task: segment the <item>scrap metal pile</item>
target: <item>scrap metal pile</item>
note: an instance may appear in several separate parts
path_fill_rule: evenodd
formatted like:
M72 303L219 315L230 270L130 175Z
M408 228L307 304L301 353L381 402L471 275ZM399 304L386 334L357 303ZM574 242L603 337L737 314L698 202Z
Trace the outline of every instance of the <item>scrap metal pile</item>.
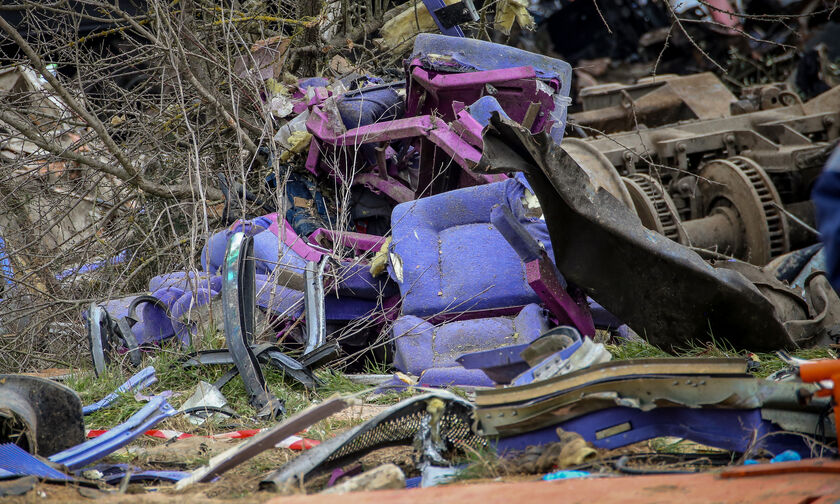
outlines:
M157 423L181 415L196 425L214 419L231 424L242 415L227 404L223 390L240 376L254 418L271 426L210 437L250 437L188 471L146 470L124 464L93 465L99 479L108 484L173 481L176 491L216 481L222 474L277 446L308 450L264 473L258 488L291 494L303 488L342 492L354 488L433 486L467 474L469 455L493 457L492 465L510 473L549 473L547 479L658 473L656 458L668 456L620 450L664 436L693 442L694 451L673 456L680 473L773 458L773 462L837 456L840 360L803 361L784 352L840 344L840 299L828 280L810 192L840 136L840 85L805 100L785 83L747 87L737 98L715 73L652 76L630 84L599 84L578 90L579 110L572 112L573 67L563 60L464 35L458 24L478 19L473 2L425 2L425 13L444 34L420 33L403 63L403 79L348 75L345 79L304 78L268 99L273 114L285 121L273 139L280 151L267 157L271 171L258 188L222 177L227 227L210 233L200 251L200 267L157 272L143 293L92 302L83 313L92 366L99 379L126 367L135 368L129 380L108 397L86 406L69 387L30 375L0 375L0 479L34 476L77 483L91 480L91 466L145 435L177 439L191 434L155 430ZM378 393L421 390L320 443L301 436L314 425L360 403L359 396L334 396L294 413L264 371L270 368L283 373L285 387L317 392L325 386L325 371L340 369ZM193 395L177 410L164 393L142 398L148 402L125 422L104 432L86 432L84 417L149 388L163 370L142 366L158 354L176 355L172 368L225 370L214 383L199 382ZM691 346L727 345L736 351L778 352L786 367L764 379L755 376L756 361L748 357L615 359L607 345L616 348L644 341L674 354ZM60 114L62 103L30 67L0 73L0 87L8 94L24 86L52 97L48 111ZM359 460L384 447L411 447L411 471L385 465L363 473ZM807 473L820 464L837 473L837 463L825 460L782 466ZM389 373L359 374L365 359L383 362ZM512 19L523 16L522 1L503 2ZM13 290L12 264L0 262ZM253 46L254 62L261 60L265 46ZM268 80L262 68L241 71ZM258 195L277 193L281 206ZM38 147L3 144L4 151ZM467 398L441 389L458 386Z

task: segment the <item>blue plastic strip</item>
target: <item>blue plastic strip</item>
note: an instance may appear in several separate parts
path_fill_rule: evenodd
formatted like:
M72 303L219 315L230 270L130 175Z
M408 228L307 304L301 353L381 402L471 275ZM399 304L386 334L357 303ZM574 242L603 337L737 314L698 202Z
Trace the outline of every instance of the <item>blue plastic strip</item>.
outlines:
M128 444L161 421L169 417L177 415L179 412L170 405L164 397L155 396L148 403L124 423L111 429L97 438L85 442L49 457L50 461L66 465L71 470L75 470L101 458Z
M122 395L131 391L140 391L156 382L157 380L154 367L150 366L141 370L121 385L113 392L109 394L102 399L92 404L83 407L83 414L87 415L104 408L108 407Z
M496 98L492 96L487 95L482 97L467 107L469 113L480 125L484 127L488 126L493 112L497 112L506 119L510 120L509 116L503 109ZM518 176L521 172L517 172Z
M115 265L124 262L128 257L128 250L124 250L115 256L108 259L103 259L98 261L67 269L59 273L55 276L56 280L61 281L73 275L81 275L95 271L107 265Z
M61 480L72 480L73 478L51 467L27 452L18 446L10 443L0 445L0 477L23 476L37 476L43 478Z

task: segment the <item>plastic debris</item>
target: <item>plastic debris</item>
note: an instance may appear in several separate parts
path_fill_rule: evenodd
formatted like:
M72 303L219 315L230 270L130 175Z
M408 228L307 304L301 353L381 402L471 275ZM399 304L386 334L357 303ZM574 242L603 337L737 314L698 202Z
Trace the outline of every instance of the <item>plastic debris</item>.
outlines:
M122 424L110 429L100 436L48 457L51 462L65 465L71 470L80 468L109 454L126 445L162 420L177 415L178 411L168 404L165 398L159 397L152 400Z
M215 410L222 408L227 405L227 401L221 391L213 385L201 380L196 387L194 394L183 403L181 407L181 411L195 411L187 415L188 420L195 425L200 425L210 419L218 418Z
M582 478L590 476L590 473L585 471L565 470L560 470L562 471L557 471L544 475L542 479L546 481L569 479Z
M102 399L92 404L83 407L83 414L87 415L104 408L108 407L122 395L131 392L138 392L157 382L155 374L155 370L151 365L141 370L121 385L113 392L109 394Z

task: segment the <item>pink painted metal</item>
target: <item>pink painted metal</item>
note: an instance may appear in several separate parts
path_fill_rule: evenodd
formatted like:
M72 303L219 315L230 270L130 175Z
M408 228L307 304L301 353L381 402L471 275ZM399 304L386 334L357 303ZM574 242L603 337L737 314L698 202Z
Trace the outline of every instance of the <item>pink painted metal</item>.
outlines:
M581 302L577 302L562 286L556 274L556 268L544 251L540 258L525 263L526 277L528 283L541 299L552 314L557 318L561 325L571 325L579 330L582 335L593 337L595 333L595 326L585 298Z
M281 220L275 212L264 216L270 220L269 230L273 233L285 244L301 257L309 261L320 261L323 253L315 249L299 236L285 219L282 219L284 229L280 229L279 221Z

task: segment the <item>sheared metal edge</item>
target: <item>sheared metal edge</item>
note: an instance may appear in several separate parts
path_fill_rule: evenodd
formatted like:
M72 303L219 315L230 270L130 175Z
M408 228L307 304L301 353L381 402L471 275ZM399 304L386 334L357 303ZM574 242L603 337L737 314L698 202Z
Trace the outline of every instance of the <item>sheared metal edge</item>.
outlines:
M747 369L747 361L742 359L670 358L658 358L654 359L632 359L598 364L567 374L523 386L481 390L476 395L476 405L480 407L505 404L536 399L547 395L558 394L564 391L601 381L626 379L634 376L657 375L683 376L688 375L724 375L745 376Z
M92 404L83 407L83 414L87 415L109 406L123 394L133 391L139 391L149 386L157 381L154 367L148 366L131 377L114 391L106 396L102 399Z
M285 420L276 426L259 434L248 441L230 449L212 458L207 465L196 470L188 477L183 479L176 484L176 490L181 490L200 482L206 482L219 475L266 450L273 448L277 443L330 416L350 406L352 400L339 397L333 397L320 404L312 406L301 412Z
M21 476L30 475L44 478L60 480L74 480L71 476L65 474L51 467L18 446L11 443L0 444L0 470L6 471L12 475Z
M692 341L726 340L735 346L763 352L796 345L779 319L774 306L745 275L729 269L715 269L690 249L643 227L638 217L607 191L595 186L587 172L545 133L533 135L521 126L494 113L483 135L484 149L476 171L487 173L514 171L524 172L542 207L554 250L555 264L569 282L576 284L600 304L654 344L670 350Z
M258 411L257 416L263 418L274 418L286 414L283 402L267 390L264 379L256 357L250 347L254 335L255 319L255 274L253 254L253 239L240 231L231 236L227 246L223 271L222 303L224 312L224 322L226 342L239 373L242 378L249 396L249 402Z
M423 0L423 3L440 31L442 33L451 37L464 37L464 32L457 23L447 27L443 20L439 18L437 13L438 11L447 7L446 3L442 0ZM471 11L475 11L475 7L473 7ZM471 3L471 0L466 0Z
M124 317L117 320L116 324L117 328L125 343L128 350L129 359L132 365L139 366L142 361L142 357L138 342L132 331L131 326L126 318Z
M170 405L164 397L157 396L152 398L147 404L125 422L109 430L100 436L48 457L51 462L65 465L72 470L80 468L109 454L126 445L164 419L180 413Z
M103 322L107 323L108 316L106 311L95 303L91 303L88 311L87 322L87 330L91 351L92 359L94 366L94 370L97 377L101 376L105 371L107 363L106 348L102 338L108 336L102 334L102 326Z
M797 391L803 388L803 383L787 382L773 382L756 378L727 378L707 376L675 377L674 376L637 378L591 384L553 396L548 396L528 403L478 409L476 414L486 434L493 435L499 433L506 435L531 431L578 417L591 412L617 406L631 407L645 411L668 406L709 407L724 409L752 409L770 406L780 409L804 412L819 413L829 402L825 399L819 399L804 407L799 404ZM817 387L805 386L814 392Z
M328 256L323 256L319 263L308 261L305 271L305 303L307 338L307 342L303 353L307 354L320 347L324 344L326 336L326 320L323 279L324 271L328 261Z
M798 432L811 432L816 424L813 420L815 415L805 411L793 411L776 408L762 408L761 413L762 419L772 422L784 430ZM820 419L825 422L824 436L828 438L836 438L835 420L833 415L826 415Z
M435 398L441 399L457 403L471 410L474 405L453 394L443 391L435 391L404 400L363 423L357 426L337 435L302 454L262 480L260 484L260 489L277 491L294 478L303 478L323 464L335 453L355 438L373 430L381 423L388 420L398 412Z

